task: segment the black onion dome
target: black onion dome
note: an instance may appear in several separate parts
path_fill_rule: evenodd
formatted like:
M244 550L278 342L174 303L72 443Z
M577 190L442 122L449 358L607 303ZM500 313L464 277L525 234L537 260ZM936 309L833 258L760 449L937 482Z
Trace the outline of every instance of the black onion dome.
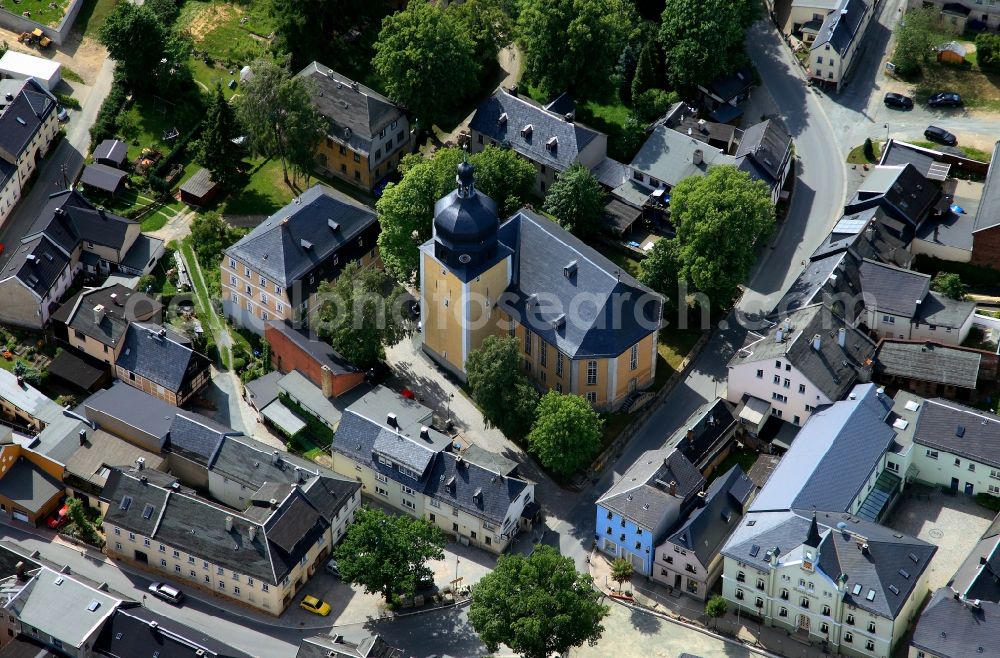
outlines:
M474 184L474 166L464 160L457 168L458 188L436 202L434 210L434 238L438 245L438 254L451 265L456 266L480 263L495 252L499 220L496 203L489 197L477 191Z

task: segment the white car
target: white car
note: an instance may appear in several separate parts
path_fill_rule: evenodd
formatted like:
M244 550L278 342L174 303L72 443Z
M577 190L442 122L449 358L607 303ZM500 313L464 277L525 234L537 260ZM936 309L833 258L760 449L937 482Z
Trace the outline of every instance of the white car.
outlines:
M330 574L339 578L340 574L339 567L337 563L334 559L330 559L327 563L324 568L326 572Z
M59 105L57 108L57 117L58 121L62 122L67 121L69 117L68 112L63 106Z

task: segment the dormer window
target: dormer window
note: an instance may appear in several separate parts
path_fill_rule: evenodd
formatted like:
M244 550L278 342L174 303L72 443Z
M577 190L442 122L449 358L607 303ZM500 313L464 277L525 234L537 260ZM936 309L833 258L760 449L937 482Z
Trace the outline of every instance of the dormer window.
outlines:
M503 112L498 118L498 124L501 126L505 126L507 122L508 118L507 112Z
M558 141L557 137L553 136L546 143L546 148L550 151L555 151L558 145Z
M522 138L527 139L531 138L533 132L533 128L532 124L528 124L521 129L521 134Z

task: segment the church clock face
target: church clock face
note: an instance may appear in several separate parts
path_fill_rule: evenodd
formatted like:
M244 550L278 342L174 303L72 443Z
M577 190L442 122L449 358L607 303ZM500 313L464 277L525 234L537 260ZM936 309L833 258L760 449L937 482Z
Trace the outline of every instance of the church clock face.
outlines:
M460 254L458 258L459 262L463 264L467 264L471 262L472 258L469 254Z

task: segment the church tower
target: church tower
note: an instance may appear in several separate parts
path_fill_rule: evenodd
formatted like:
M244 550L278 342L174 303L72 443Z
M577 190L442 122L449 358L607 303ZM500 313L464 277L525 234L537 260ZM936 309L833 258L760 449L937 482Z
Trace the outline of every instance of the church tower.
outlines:
M500 332L500 315L496 310L496 302L511 282L512 251L499 240L499 220L496 203L476 189L473 164L464 161L457 166L457 189L437 201L434 209L433 238L420 247L420 288L422 324L421 336L424 351L436 361L464 380L464 369L469 353L480 346L486 337Z

